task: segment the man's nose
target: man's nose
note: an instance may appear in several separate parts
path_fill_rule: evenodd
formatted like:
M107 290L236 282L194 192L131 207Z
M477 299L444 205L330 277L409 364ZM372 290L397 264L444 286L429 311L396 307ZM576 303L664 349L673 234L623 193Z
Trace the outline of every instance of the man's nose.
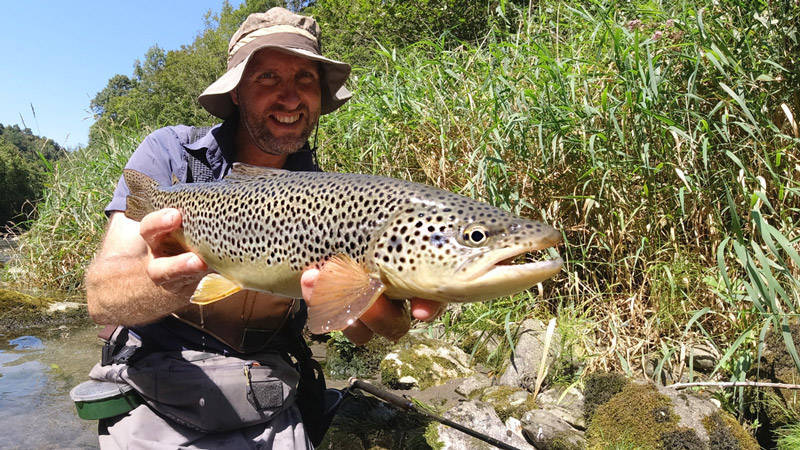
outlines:
M301 99L298 92L297 87L292 83L287 83L282 86L279 93L278 98L278 102L288 110L291 111L297 109L301 103Z

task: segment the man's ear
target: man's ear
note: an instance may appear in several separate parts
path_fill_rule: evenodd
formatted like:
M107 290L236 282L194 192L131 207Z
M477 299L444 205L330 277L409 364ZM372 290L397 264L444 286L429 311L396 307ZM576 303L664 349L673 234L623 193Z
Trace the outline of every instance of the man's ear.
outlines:
M237 88L233 89L229 94L234 105L239 106L238 97L238 85Z

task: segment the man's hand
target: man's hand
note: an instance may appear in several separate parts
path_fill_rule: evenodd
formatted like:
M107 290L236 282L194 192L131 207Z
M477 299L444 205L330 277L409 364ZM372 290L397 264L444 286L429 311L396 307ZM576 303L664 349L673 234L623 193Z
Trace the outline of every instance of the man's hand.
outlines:
M392 301L381 295L369 309L351 326L343 330L343 334L356 345L362 345L368 342L375 332L391 340L397 340L407 333L410 327L410 317L404 306L404 303ZM411 316L422 321L430 321L435 319L443 312L446 305L440 302L416 298L411 300ZM304 299L308 299L310 296L319 274L319 269L308 269L302 274L301 285Z
M141 221L139 233L146 243L148 247L149 260L146 267L147 276L157 285L171 292L189 297L201 279L209 272L207 266L197 255L182 248L172 234L181 227L181 213L176 209L168 208L155 211L146 215Z

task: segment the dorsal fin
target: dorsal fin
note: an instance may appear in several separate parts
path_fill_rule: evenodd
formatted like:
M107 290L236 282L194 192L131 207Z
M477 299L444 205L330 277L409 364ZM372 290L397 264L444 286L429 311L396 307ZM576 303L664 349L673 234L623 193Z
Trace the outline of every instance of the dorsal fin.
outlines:
M286 170L259 166L236 162L234 162L231 170L224 178L225 181L237 181L248 180L257 176L272 176L287 172Z

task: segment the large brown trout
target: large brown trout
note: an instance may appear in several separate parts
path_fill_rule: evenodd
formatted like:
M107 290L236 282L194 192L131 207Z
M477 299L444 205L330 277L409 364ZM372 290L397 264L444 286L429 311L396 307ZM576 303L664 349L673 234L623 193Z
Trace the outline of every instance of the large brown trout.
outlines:
M297 298L301 295L300 278L303 271L312 265L323 266L308 305L310 330L316 334L345 328L367 310L381 293L394 300L417 297L446 302L464 302L486 300L522 291L556 274L564 262L559 258L533 262L530 253L556 245L561 239L560 233L548 225L520 218L507 212L469 198L421 184L371 175L286 171L236 163L223 181L159 187L156 181L137 171L124 170L124 178L132 193L127 198L126 216L137 221L149 212L168 207L182 211L182 230L175 236L187 249L198 254L215 273L203 278L191 300L200 305L217 301L244 288Z

